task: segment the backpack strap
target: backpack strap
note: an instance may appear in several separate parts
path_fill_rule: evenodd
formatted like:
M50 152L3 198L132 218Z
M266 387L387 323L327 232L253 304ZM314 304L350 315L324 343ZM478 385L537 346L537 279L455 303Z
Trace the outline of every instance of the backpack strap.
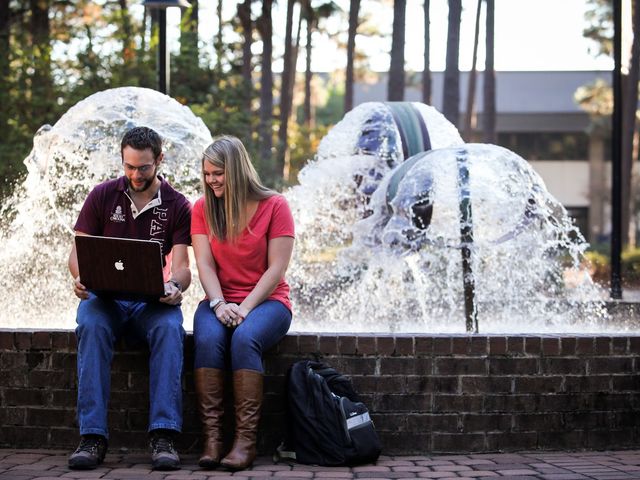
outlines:
M286 449L283 441L277 448L273 456L273 462L279 462L280 460L287 459L291 460L296 461L296 455L295 451L284 450Z

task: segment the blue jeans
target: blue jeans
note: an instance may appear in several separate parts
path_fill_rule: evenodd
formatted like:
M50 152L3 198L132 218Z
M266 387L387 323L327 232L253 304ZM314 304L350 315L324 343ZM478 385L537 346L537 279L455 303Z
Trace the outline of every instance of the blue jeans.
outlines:
M78 341L77 371L78 379L78 390L77 409L81 435L98 434L108 438L107 411L110 392L111 365L115 341L126 332L126 339L144 340L150 349L149 370L150 374L149 383L150 398L149 431L160 428L180 431L182 427L182 394L181 379L183 364L183 341L185 333L182 325L183 319L180 307L167 305L159 302L141 302L104 299L91 294L89 298L81 301L78 308L76 334Z
M234 328L230 328L221 324L209 306L209 302L205 300L200 303L194 315L195 368L209 368L224 369L229 356L232 370L246 369L263 372L262 354L281 340L286 334L290 326L292 316L291 311L280 302L273 300L265 301L252 310L240 325Z

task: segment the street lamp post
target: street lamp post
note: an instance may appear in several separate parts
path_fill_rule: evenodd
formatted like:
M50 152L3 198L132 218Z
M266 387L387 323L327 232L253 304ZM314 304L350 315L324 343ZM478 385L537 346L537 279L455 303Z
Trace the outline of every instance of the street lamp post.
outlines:
M621 69L621 39L622 35L621 4L619 0L613 0L614 48L613 95L612 136L612 189L611 193L612 211L611 254L611 283L610 296L614 299L622 299L621 273L622 225L622 196L621 192L622 174L622 157L621 153L622 135L622 92Z
M158 81L158 90L162 93L170 95L170 54L166 44L166 8L173 7L188 8L192 5L186 0L144 0L143 6L151 11L156 10L158 15L159 33L159 41L157 55L157 62L156 66Z

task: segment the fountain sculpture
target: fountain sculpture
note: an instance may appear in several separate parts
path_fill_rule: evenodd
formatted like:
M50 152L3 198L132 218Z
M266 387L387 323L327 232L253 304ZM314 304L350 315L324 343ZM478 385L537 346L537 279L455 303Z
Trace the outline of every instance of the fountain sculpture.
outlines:
M296 222L297 244L288 275L296 314L292 329L298 331L391 332L465 332L479 323L480 331L572 331L579 320L581 331L601 331L608 328L601 290L588 278L569 289L562 277L567 268L579 269L586 244L562 207L546 190L543 182L523 159L502 147L464 143L454 126L432 107L416 103L376 103L361 104L341 120L322 141L315 158L301 171L298 185L286 191ZM35 135L33 152L25 159L29 174L2 209L0 236L5 246L0 262L11 297L0 300L1 322L4 327L73 328L75 307L66 261L73 234L71 229L86 193L97 182L120 174L119 141L124 131L133 125L147 125L161 132L166 144L165 176L192 200L199 195L199 157L212 137L201 120L171 98L151 90L129 87L100 92L73 106L53 127L45 126ZM185 304L185 328L191 329L193 311L202 294L196 277Z

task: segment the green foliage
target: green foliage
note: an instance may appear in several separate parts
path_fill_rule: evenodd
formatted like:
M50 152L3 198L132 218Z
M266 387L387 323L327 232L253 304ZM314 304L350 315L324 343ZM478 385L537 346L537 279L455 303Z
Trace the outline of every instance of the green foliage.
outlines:
M622 253L621 258L621 266L623 279L628 283L637 284L640 280L640 248L632 248Z
M593 53L597 56L602 55L611 56L613 51L613 9L611 0L588 0L588 9L584 16L588 24L583 31L584 36L594 41L594 46Z
M602 244L585 252L585 256L588 262L590 274L594 280L602 284L607 284L610 280L611 273L610 254L608 244ZM640 284L640 248L630 248L621 253L621 275L625 286L636 286Z
M302 125L296 124L290 127L289 136L290 140L289 145L289 173L287 181L289 185L296 183L298 174L301 169L309 160L313 158L321 140L327 133L330 127L325 125L320 125L310 129Z

